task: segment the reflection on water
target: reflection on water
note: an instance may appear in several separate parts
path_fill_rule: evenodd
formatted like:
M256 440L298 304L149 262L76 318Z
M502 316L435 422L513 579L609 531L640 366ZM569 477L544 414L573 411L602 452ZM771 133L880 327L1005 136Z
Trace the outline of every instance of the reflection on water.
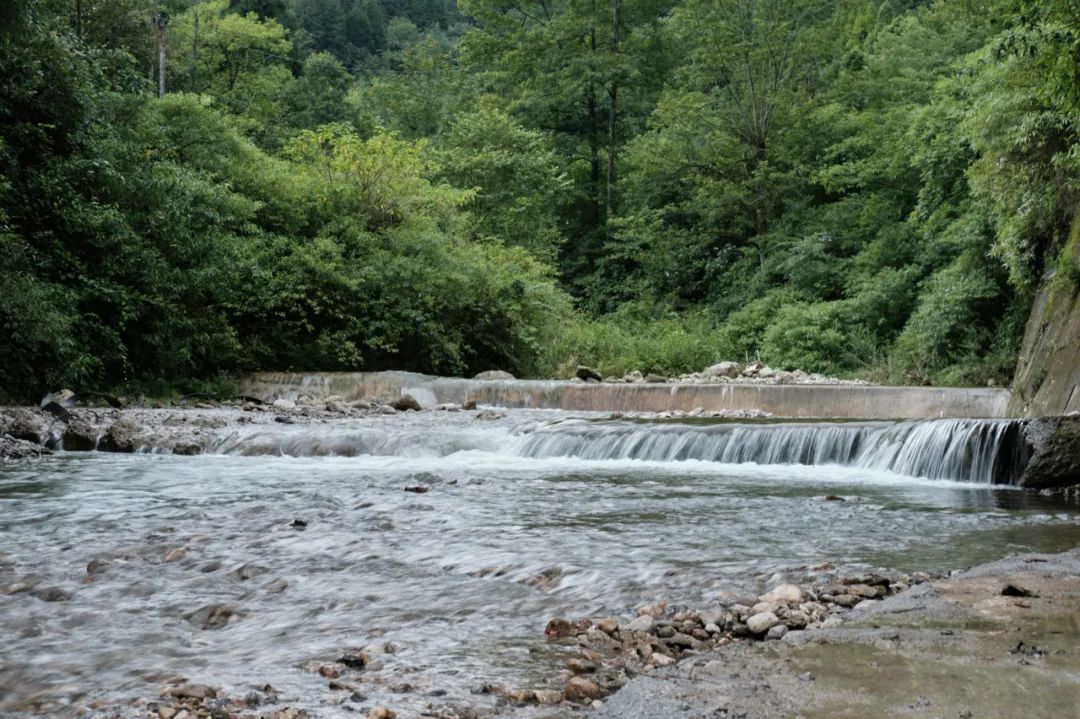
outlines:
M931 570L963 566L1021 550L1056 549L1080 543L1075 507L1017 491L930 481L856 468L552 458L530 459L506 450L517 434L536 424L536 415L518 411L500 423L480 425L468 415L397 417L377 427L396 454L344 457L70 455L43 466L0 469L0 588L21 580L72 592L68 602L45 602L26 592L0 597L0 624L6 633L0 664L0 714L7 715L35 692L125 698L154 695L161 681L143 676L178 673L237 691L269 682L320 716L352 715L333 706L324 680L302 668L311 660L332 660L344 649L393 641L399 648L379 676L404 675L417 691L385 699L398 708L419 710L433 689L462 700L479 680L525 686L548 675L562 649L545 644L541 630L550 616L618 614L655 600L702 604L722 590L755 590L825 560L850 568L870 566ZM229 606L235 620L216 630L201 630L187 618L212 604ZM102 572L89 578L85 568L92 559L109 562ZM421 437L441 451L417 451L410 437ZM418 482L432 487L425 495L403 491ZM374 683L366 687L373 702L384 696ZM841 495L846 501L823 501L824 495Z

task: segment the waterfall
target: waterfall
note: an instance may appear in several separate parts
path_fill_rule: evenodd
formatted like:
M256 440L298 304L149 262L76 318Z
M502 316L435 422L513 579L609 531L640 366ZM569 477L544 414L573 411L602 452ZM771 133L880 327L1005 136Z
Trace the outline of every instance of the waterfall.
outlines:
M570 420L543 426L526 436L517 450L521 455L534 458L573 457L589 460L633 459L664 462L694 460L727 463L837 465L887 471L917 477L994 484L1015 484L1026 465L1029 450L1020 433L1020 422L1013 420L976 420L958 419L896 422L804 423L761 423L683 424Z

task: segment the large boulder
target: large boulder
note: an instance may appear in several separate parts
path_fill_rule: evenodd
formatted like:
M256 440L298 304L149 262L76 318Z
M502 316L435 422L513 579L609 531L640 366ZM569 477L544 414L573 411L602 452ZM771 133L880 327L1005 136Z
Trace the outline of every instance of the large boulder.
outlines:
M1080 416L1067 416L1032 419L1023 421L1019 438L1024 444L1013 456L1021 459L1025 453L1030 457L1020 477L1019 483L1022 487L1037 489L1052 489L1080 485Z
M98 428L83 417L77 416L67 425L62 435L63 449L67 451L93 451L97 446L99 432Z
M3 432L16 439L34 443L41 444L47 427L41 417L26 411L16 411L11 417L6 427L2 428Z
M721 377L734 378L738 377L742 369L740 364L736 362L726 361L712 365L704 370L703 374L713 377Z
M139 436L141 432L140 427L132 420L128 418L119 418L106 431L99 443L98 448L104 451L126 453L134 452L140 445Z

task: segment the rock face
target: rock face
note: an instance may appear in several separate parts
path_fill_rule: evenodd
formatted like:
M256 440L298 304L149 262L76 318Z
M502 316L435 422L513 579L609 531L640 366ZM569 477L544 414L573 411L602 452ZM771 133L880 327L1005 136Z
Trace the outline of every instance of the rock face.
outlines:
M1052 264L1054 270L1044 278L1035 298L1026 329L1012 386L1013 391L1007 412L1014 416L1030 416L1066 415L1080 410L1080 215L1076 215L1067 244Z
M7 426L2 431L15 439L41 444L45 430L45 426L41 418L25 411L17 411L11 418Z
M1019 482L1022 487L1037 489L1059 488L1080 485L1080 416L1071 416L1025 420L1022 427L1022 436L1031 455Z

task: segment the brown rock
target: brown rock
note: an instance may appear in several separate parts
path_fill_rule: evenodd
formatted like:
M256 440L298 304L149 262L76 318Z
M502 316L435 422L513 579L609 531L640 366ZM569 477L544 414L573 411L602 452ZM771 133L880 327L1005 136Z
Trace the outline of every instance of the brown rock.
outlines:
M580 676L575 676L569 680L564 691L564 697L568 701L580 704L588 704L603 697L604 693L600 686L590 680Z
M396 713L389 709L384 707L377 707L368 712L366 719L396 719Z

